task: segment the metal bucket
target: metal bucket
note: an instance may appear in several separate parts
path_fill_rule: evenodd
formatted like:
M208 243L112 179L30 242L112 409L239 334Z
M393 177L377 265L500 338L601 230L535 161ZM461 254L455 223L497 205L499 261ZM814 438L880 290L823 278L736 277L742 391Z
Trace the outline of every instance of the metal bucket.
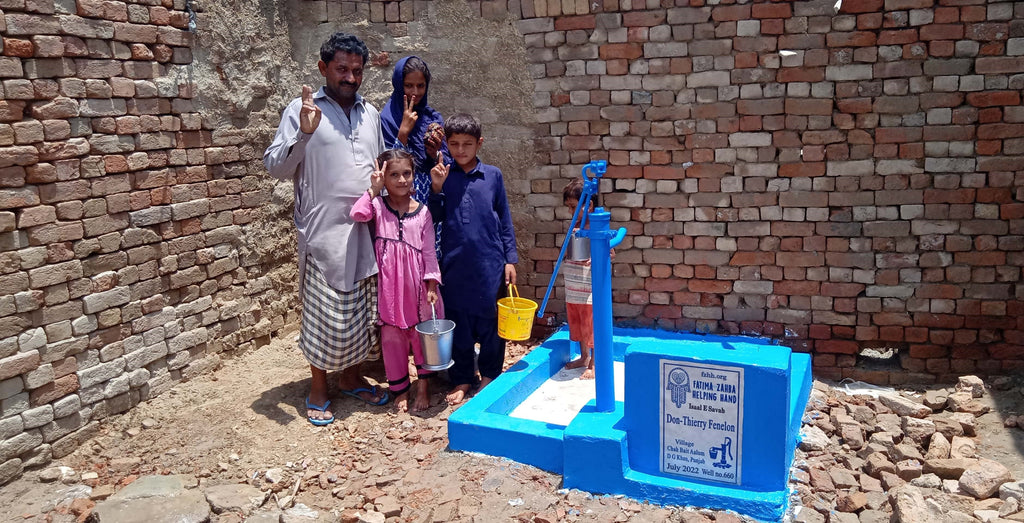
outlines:
M439 371L447 369L453 365L452 352L453 331L456 323L447 319L433 319L418 323L415 328L419 336L424 356L424 369L432 371Z
M569 239L568 259L575 261L584 261L590 259L590 239L579 235L579 231L575 231Z

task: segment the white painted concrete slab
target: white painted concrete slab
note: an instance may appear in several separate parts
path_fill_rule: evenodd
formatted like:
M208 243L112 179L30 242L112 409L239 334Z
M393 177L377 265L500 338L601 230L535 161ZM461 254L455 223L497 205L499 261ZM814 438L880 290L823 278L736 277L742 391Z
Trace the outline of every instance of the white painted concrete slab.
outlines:
M580 368L568 370L563 368L544 383L522 403L511 412L508 416L524 419L534 420L566 427L588 402L595 399L594 380L585 380L579 379L585 369ZM624 363L617 361L614 364L615 386L615 401L624 401Z

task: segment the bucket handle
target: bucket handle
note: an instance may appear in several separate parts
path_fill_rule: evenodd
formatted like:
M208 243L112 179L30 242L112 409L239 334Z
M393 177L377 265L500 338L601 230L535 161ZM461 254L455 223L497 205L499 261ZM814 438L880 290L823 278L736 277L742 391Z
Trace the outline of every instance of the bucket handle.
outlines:
M516 310L516 298L519 298L519 294L517 288L514 284L508 283L508 296L512 303L512 310Z

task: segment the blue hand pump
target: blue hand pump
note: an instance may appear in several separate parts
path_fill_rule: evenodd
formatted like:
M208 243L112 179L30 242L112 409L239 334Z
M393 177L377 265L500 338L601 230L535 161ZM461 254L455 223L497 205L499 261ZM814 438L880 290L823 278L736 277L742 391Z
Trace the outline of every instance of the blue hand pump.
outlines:
M596 401L597 411L612 412L615 407L613 342L612 337L612 312L610 251L624 239L627 231L623 228L613 231L609 229L611 215L602 207L597 207L589 214L590 228L585 230L586 214L583 210L589 208L591 198L598 193L600 179L607 169L607 161L600 160L587 163L581 170L584 181L583 191L573 215L571 223L562 246L542 303L538 310L538 317L542 316L549 298L568 245L576 228L577 219L583 214L577 235L590 238L592 292L593 296L594 354Z

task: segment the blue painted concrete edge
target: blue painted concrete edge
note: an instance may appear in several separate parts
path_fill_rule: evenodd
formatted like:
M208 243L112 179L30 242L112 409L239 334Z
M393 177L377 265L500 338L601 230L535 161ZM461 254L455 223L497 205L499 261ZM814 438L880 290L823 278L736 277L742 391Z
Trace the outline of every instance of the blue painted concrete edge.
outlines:
M622 428L623 404L617 401L615 412L597 413L593 401L566 427L510 417L508 413L569 360L567 332L564 327L455 412L449 418L449 446L451 450L469 451L504 457L564 475L564 486L599 493L622 494L638 499L665 504L693 505L732 510L765 521L776 521L782 518L788 503L788 489L759 492L693 482L647 474L630 469L625 432ZM791 464L803 411L808 400L812 379L809 354L791 353L790 400L788 415L787 462ZM680 333L647 329L615 328L615 336L734 343L738 337ZM742 337L742 342L769 346L778 345L772 340ZM615 360L621 361L626 344L615 343Z

